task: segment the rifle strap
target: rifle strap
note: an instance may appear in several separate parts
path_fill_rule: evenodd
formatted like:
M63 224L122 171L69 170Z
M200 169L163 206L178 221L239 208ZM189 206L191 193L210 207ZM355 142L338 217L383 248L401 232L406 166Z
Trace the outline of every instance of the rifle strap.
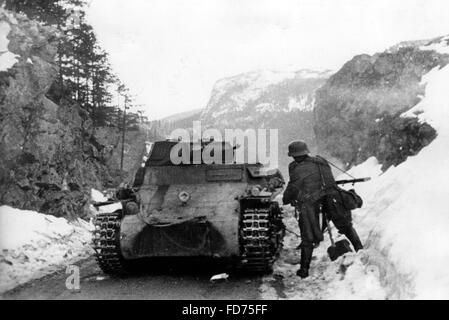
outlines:
M346 171L337 166L331 162L329 160L325 159L328 163L338 170L345 174L349 176L353 179L357 179L355 177L350 174Z

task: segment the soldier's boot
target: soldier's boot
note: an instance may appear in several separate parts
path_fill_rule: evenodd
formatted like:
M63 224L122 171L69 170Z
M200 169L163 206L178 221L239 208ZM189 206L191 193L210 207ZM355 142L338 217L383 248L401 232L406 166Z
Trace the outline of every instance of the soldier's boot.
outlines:
M313 243L303 242L301 245L301 259L300 263L301 267L297 272L297 275L302 278L307 278L309 275L309 270L313 252Z
M353 246L356 252L363 249L363 246L361 241L356 231L353 226L351 226L347 228L346 227L343 234L346 236Z

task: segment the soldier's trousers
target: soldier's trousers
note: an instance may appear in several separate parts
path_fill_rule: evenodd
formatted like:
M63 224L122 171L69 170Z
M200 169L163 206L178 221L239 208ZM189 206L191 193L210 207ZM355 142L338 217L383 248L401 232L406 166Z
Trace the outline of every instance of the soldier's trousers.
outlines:
M363 249L363 246L357 233L353 226L352 221L352 215L351 210L348 210L344 205L341 199L341 196L331 194L324 197L321 202L323 214L326 214L327 218L333 222L339 233L345 235L351 243L356 251Z
M319 244L323 239L323 237L319 223L319 215L321 212L321 207L327 216L333 223L339 232L347 237L356 251L363 249L363 246L357 233L352 224L351 211L340 212L336 211L336 208L331 208L319 202L310 206L305 204L299 208L301 212L298 221L302 239L301 246L301 260L300 264L302 269L309 269L312 257L314 245Z
M302 242L301 243L301 260L300 264L302 269L309 269L310 263L312 258L313 250L315 244L319 244L324 239L323 234L320 227L319 220L320 208L319 203L311 204L303 203L298 209L299 213L298 220L299 227L300 229Z

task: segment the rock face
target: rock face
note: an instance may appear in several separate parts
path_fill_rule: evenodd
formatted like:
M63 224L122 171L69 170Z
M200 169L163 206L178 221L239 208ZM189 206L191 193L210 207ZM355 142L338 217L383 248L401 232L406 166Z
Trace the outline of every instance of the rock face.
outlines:
M103 155L104 155L103 162L107 167L112 179L113 180L103 182L111 187L115 187L122 182L132 183L136 172L142 163L143 162L143 158L146 154L146 145L147 141L146 128L142 127L134 131L127 131L125 137L123 164L123 172L120 172L122 144L122 134L117 128L107 127L96 128L94 135L96 141L104 148Z
M289 160L287 156L287 144L294 139L302 139L308 141L313 150L315 143L313 129L313 112L316 90L325 83L329 76L330 72L318 72L307 70L302 70L294 72L255 71L220 80L215 84L208 104L201 115L202 125L210 128L225 129L279 129L279 143L279 166L284 172L287 167Z
M435 138L436 132L432 127L413 118L401 117L401 114L415 106L421 99L425 91L425 84L421 82L423 76L435 68L441 68L449 63L449 52L446 46L449 36L427 41L404 42L384 52L372 56L366 55L357 56L347 63L316 92L315 119L315 131L319 149L341 160L348 166L360 163L375 155L383 165L383 169L403 162L409 156L417 153Z
M55 59L58 35L54 29L29 20L25 16L12 14L1 9L0 16L3 25L7 24L8 50L16 56L16 62L10 68L0 71L0 203L23 209L30 209L58 216L86 215L90 188L101 188L102 182L109 179L107 168L104 164L104 149L91 135L91 122L80 107L62 99L56 103L48 97L53 97L49 92L58 73Z

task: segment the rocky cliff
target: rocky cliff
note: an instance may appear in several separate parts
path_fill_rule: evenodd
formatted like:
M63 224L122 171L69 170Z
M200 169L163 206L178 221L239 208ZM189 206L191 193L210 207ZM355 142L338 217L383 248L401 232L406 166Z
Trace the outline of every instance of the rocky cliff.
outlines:
M64 97L54 86L54 81L58 74L55 58L59 34L53 28L42 25L23 16L0 9L1 37L7 50L1 53L0 88L0 203L23 209L30 209L58 216L87 215L90 188L101 189L103 185L115 182L115 177L110 175L108 163L118 146L107 148L93 133L92 122L86 113L77 105Z
M114 188L121 182L132 183L136 172L142 163L143 158L146 154L146 144L148 140L154 140L146 134L148 129L144 126L140 126L138 130L127 131L125 137L123 164L123 172L120 171L122 146L122 132L116 128L110 127L101 127L96 129L94 134L95 140L104 148L103 155L104 153L103 162L106 166L111 177L110 181L104 181L104 184Z
M420 102L427 86L422 81L423 76L435 68L440 69L449 63L449 53L445 46L449 39L448 36L426 41L404 42L379 54L357 56L347 63L317 91L315 110L315 131L319 149L341 160L348 166L361 163L371 156L375 156L383 165L384 170L390 166L403 162L408 156L417 154L422 148L430 143L436 137L436 131L428 124L419 122L416 118L409 118L400 116Z

